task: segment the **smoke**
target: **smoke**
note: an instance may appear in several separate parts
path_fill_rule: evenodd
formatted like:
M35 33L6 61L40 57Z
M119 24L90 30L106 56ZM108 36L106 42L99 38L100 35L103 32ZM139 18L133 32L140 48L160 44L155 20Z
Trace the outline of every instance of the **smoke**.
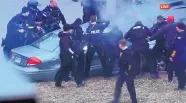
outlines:
M160 14L159 9L159 3L157 2L153 3L155 2L149 1L144 1L143 4L139 5L132 4L132 1L134 0L107 0L107 5L105 9L107 10L101 10L101 14L103 15L104 19L109 20L111 21L111 25L115 25L119 27L123 32L124 33L125 33L133 26L135 22L139 20L143 22L144 25L148 26L152 26L154 19L155 21L156 16Z

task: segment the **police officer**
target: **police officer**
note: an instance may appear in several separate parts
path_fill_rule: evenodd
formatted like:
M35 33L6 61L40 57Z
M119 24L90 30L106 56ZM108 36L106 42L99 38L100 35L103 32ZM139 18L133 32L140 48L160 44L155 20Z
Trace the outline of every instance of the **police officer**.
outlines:
M61 21L63 25L66 24L66 21L64 16L61 11L58 7L57 4L57 0L50 0L50 4L42 11L44 16L45 16L45 18L47 22L47 23L50 27L49 26L50 31L54 31L55 30L60 29L60 24L59 26L60 22Z
M73 50L73 46L72 48L73 42L71 37L72 33L71 26L67 24L66 23L63 27L63 29L64 31L59 33L60 41L59 43L60 47L60 54L61 66L56 75L55 80L55 86L57 87L61 87L62 80L63 82L65 78L69 78L67 76L69 75L69 71L72 71L73 73L74 78L78 87L81 86L82 86L82 81L78 78L77 77L75 74L77 62L77 56Z
M39 5L40 7L40 5L37 0L30 0L27 2L27 6L30 10L29 9L30 13L30 17L31 16L34 21L36 17L38 14L41 14L41 12L38 8Z
M77 67L76 71L74 75L76 75L76 77L79 81L83 81L84 77L83 78L85 67L85 51L84 53L85 42L84 38L83 31L80 25L82 24L82 20L79 18L78 17L72 25L71 23L71 27L73 30L72 36L73 44L73 49L77 56Z
M21 13L18 14L12 18L9 22L7 26L7 31L6 38L2 41L2 45L4 48L4 54L7 59L11 58L10 57L10 53L11 49L13 49L24 45L25 43L25 41L26 31L27 33L26 29L29 24L28 24L30 20L29 13L29 9L27 7L23 7Z
M105 23L97 23L97 20L95 15L94 15L92 16L91 17L91 21L87 29L88 37L88 48L86 56L86 64L85 73L85 77L89 77L89 73L91 65L92 59L93 61L93 57L95 53L96 51L100 59L103 69L103 70L105 74L106 68L104 57L103 44L103 30L108 26L110 22L109 21Z
M83 22L86 23L90 21L90 17L94 14L92 6L92 0L82 0L81 2L81 6L83 6Z
M126 82L127 88L130 95L130 97L132 101L132 103L137 103L136 93L134 83L135 74L136 74L135 72L137 68L135 67L137 66L135 62L135 58L133 56L133 52L131 48L127 47L126 41L122 39L122 40L119 41L119 46L121 50L120 52L120 56L118 62L120 69L119 76L116 83L115 89L114 100L110 103L120 103L119 101L121 93L122 85L123 85L125 81Z
M151 33L147 27L143 25L141 21L137 21L133 27L125 34L124 38L130 41L131 41L132 45L132 49L134 50L134 56L137 61L137 66L141 68L139 69L138 70L138 76L140 77L144 71L145 68L140 66L141 62L142 63L141 59L141 55L144 56L146 63L146 65L150 71L151 74L154 74L156 70L153 70L155 69L151 67L151 63L152 63L150 55L149 45L147 40L145 39L147 38L149 38L147 37L151 35Z
M185 72L186 66L186 37L185 24L181 22L178 22L176 25L176 29L178 33L177 34L175 43L174 48L174 50L171 55L169 59L170 59L171 62L173 62L175 68L175 72L178 80L178 88L175 89L178 90L183 90L185 87L186 80L185 76L186 76Z
M169 23L163 27L156 33L149 38L149 40L155 40L160 36L164 35L165 39L165 46L167 53L167 57L166 55L168 62L167 60L167 64L168 80L170 82L172 82L173 78L174 67L173 64L169 59L170 56L173 50L174 45L176 36L178 33L176 29L176 23L172 22Z
M37 15L35 18L34 24L29 26L27 29L27 35L26 39L27 39L25 43L28 45L32 43L37 40L44 35L45 31L44 25L43 22L43 16L41 15Z
M164 42L165 44L164 36L163 35L159 37L156 41L156 43L154 47L153 47L151 51L151 55L153 60L153 64L155 69L157 68L156 60L158 59L157 56L158 58L161 54L162 52L163 54L163 50L165 50ZM151 29L152 33L154 33L154 34L164 26L167 24L167 23L164 18L164 17L160 15L158 16L157 17L157 22L155 23ZM158 78L158 74L156 74L154 75L151 76L155 79Z
M105 58L107 66L107 70L105 75L107 76L105 77L109 77L112 76L112 71L114 67L115 62L116 60L119 56L118 57L119 51L118 45L119 39L120 41L123 37L123 34L121 30L116 26L114 26L111 30L106 36L105 34L104 43L105 52L104 50L105 56ZM109 49L112 48L112 50Z

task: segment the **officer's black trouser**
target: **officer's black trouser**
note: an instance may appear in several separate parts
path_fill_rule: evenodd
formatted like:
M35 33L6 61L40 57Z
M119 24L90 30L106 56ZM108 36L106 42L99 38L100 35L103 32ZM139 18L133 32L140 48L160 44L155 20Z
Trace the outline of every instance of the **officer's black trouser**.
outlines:
M105 62L107 71L106 69L105 73L105 77L111 77L112 76L112 72L114 68L115 64L115 62L117 58L116 54L109 53L107 52L109 51L105 52Z
M164 49L165 51L164 43L165 42L161 43L156 43L154 47L152 48L151 52L152 66L152 67L155 71L157 68L157 60L159 56L160 58L161 52L162 54ZM156 72L157 74L157 71Z
M134 79L130 76L123 73L123 74L119 76L116 83L115 90L114 98L115 100L119 100L121 94L121 90L124 83L125 82L126 82L127 88L130 95L130 97L132 101L132 103L137 103L136 93L134 83Z
M78 78L80 74L76 73L80 71L77 70L77 60L74 58L72 58L68 63L64 63L63 59L62 61L61 59L61 66L57 73L56 72L55 81L57 83L62 83L60 82L65 81L66 78L68 78L70 71L71 71L74 77L76 84L80 84L82 82L80 78Z
M167 51L166 61L167 65L166 68L167 66L168 79L170 81L174 80L173 79L174 71L174 66L172 62L169 60L171 59L169 59L173 51L173 49L172 48L168 48Z
M134 57L136 60L137 67L141 67L138 69L137 70L137 75L139 75L144 72L144 68L145 69L141 64L143 62L141 57L143 56L145 60L146 61L145 66L146 67L151 70L149 71L152 73L156 73L156 69L154 68L152 68L152 61L150 53L150 50L148 49L144 49L146 50L134 51Z
M105 58L104 52L100 46L93 46L95 47L89 46L87 51L86 58L85 74L85 78L88 77L89 77L90 67L91 69L91 63L93 59L95 53L97 53L99 57L100 61L102 65L104 76L106 72L106 67L105 60L104 56Z
M176 76L178 81L178 88L183 89L185 88L186 78L186 72L185 74L186 64L184 63L180 63L179 61L175 61L174 65L175 71ZM177 62L179 63L176 63Z
M75 72L74 71L75 74L74 75L77 79L77 84L83 83L82 82L84 78L85 62L87 62L85 60L85 56L84 52L82 52L78 55L77 62L77 68Z
M86 23L90 21L90 17L94 14L92 8L90 7L83 7L83 22Z

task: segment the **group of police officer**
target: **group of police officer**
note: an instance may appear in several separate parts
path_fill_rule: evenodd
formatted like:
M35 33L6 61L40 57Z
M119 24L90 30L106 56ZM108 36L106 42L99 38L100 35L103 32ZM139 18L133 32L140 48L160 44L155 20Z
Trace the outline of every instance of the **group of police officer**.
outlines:
M4 53L9 60L10 56L10 50L21 46L30 44L36 40L40 37L47 33L55 30L60 29L60 22L61 20L62 24L66 24L66 21L62 13L58 7L57 4L57 0L50 0L50 2L48 6L42 10L42 11L38 9L38 7L40 4L35 0L29 0L27 4L27 6L23 7L21 13L18 14L12 18L9 22L7 26L7 33L5 39L2 40L2 45L4 48Z
M128 91L131 97L132 103L137 103L136 94L134 84L134 78L140 77L145 70L145 67L149 69L152 77L156 79L159 77L156 68L156 61L159 54L164 50L167 58L167 65L168 79L170 83L173 79L173 75L174 71L178 79L178 90L183 90L185 87L186 77L185 79L186 59L186 37L185 24L181 22L175 23L173 16L169 16L166 21L162 15L157 17L157 22L150 29L143 25L142 21L137 21L124 36L121 30L117 27L113 27L111 31L107 35L103 35L103 31L110 23L109 21L103 22L97 22L103 19L102 18L99 13L90 13L91 8L83 4L83 9L84 13L83 20L77 18L73 24L67 24L65 19L61 11L57 6L57 0L50 0L50 4L43 10L41 11L36 7L40 4L34 0L29 0L27 7L23 7L21 13L17 15L11 19L7 26L7 33L6 38L2 41L2 46L4 46L4 53L9 57L11 49L15 48L32 43L40 37L45 33L60 29L59 23L62 22L63 26L63 31L59 33L60 43L59 41L60 49L60 54L61 66L56 75L55 80L55 87L61 87L62 81L66 81L70 80L69 75L73 76L76 83L78 87L84 86L84 80L89 77L89 74L94 54L97 53L100 59L102 65L103 71L103 76L107 78L111 77L114 66L115 61L117 60L120 68L119 76L116 84L114 100L113 99L112 103L118 103L123 83L126 81ZM80 25L84 22L90 22L85 34ZM155 45L150 51L148 42L153 40L157 40ZM141 66L141 59L142 55L146 61L146 66L144 67ZM88 49L85 55L84 50L85 45L88 45ZM128 47L127 41L131 41L132 45Z
M111 77L114 63L118 58L118 62L120 69L119 76L116 84L114 100L113 99L112 103L118 103L123 83L126 81L128 91L131 97L132 103L137 103L136 94L134 84L134 78L141 75L144 71L145 67L140 66L141 60L141 56L145 57L146 63L146 68L148 68L153 78L155 79L159 78L158 73L156 69L156 61L159 54L164 50L166 51L165 55L167 58L167 64L168 80L170 83L173 79L173 74L174 70L178 80L178 88L175 90L184 90L185 86L186 53L186 37L185 24L181 22L174 23L174 16L170 16L166 19L161 15L157 17L157 22L150 29L143 25L141 21L137 21L134 26L132 26L128 32L123 36L122 32L117 27L113 27L112 31L106 35L103 35L103 30L109 25L109 21L103 22L97 22L97 19L95 15L91 15L89 25L87 29L86 40L86 44L88 45L88 49L86 54L83 53L83 49L84 41L82 38L83 32L80 26L80 21L82 20L77 19L75 24L79 25L72 30L72 26L68 24L64 25L63 32L59 33L60 41L61 55L60 53L62 63L60 68L56 76L56 86L61 88L61 82L68 80L69 73L72 72L72 75L74 78L78 87L84 86L84 81L89 75L90 70L91 62L96 51L100 59L102 65L103 71L103 76L106 78ZM153 40L157 40L155 46L150 51L148 42ZM77 40L72 38L75 35L79 35L80 39ZM132 45L128 47L127 41L131 41ZM77 33L76 28L79 28L80 32ZM74 35L74 30L76 32Z

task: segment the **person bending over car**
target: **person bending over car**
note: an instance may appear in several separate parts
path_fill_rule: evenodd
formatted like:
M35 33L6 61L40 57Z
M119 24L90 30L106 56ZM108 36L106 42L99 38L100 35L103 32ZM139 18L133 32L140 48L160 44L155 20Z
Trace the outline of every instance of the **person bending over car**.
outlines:
M25 45L27 45L31 44L35 41L37 40L44 35L45 32L43 22L43 16L41 15L37 15L35 19L34 24L29 26L27 29L27 33Z
M29 8L25 7L23 7L21 13L18 14L12 18L9 22L7 26L7 33L5 38L2 42L2 46L4 47L3 51L6 58L9 59L10 59L10 53L11 49L12 49L25 45L26 38L28 30L29 25L32 25L33 23L29 15Z
M77 71L77 55L73 50L73 41L71 36L72 34L71 26L69 24L65 24L63 27L63 29L64 31L59 33L60 40L59 44L60 48L60 56L61 64L60 68L57 72L56 76L55 77L55 86L57 87L61 87L61 85L62 81L63 81L67 78L68 78L70 72L68 71L71 71L73 75L75 80L78 87L83 86L83 82L78 77L79 75L77 73L78 69Z

